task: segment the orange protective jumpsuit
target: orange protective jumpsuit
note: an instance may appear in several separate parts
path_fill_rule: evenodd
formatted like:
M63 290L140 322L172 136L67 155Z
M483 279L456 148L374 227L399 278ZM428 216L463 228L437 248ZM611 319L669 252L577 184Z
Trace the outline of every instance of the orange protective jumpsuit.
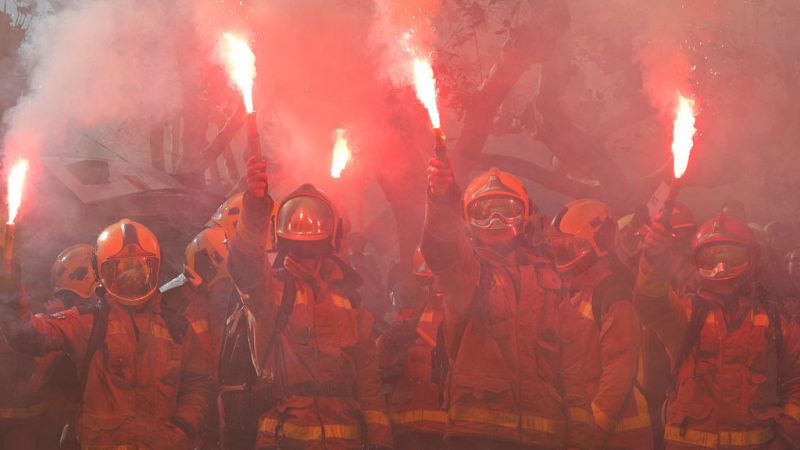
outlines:
M454 195L446 200L428 200L421 248L428 266L439 278L439 285L444 295L445 323L445 339L451 363L447 396L449 413L445 436L451 446L466 445L475 438L504 445L544 448L588 447L593 428L593 421L586 396L586 387L581 368L583 351L577 338L565 324L577 316L567 302L562 302L560 279L553 269L551 261L521 248L504 257L490 251L473 247L466 237L458 197Z
M654 331L664 344L674 364L678 361L676 387L669 393L664 441L667 449L689 449L716 448L741 450L798 448L800 444L800 328L782 315L771 315L760 302L745 298L741 299L738 312L742 323L733 326L728 323L719 300L713 294L700 290L694 302L706 302L707 315L699 323L698 335L692 347L687 347L688 331L692 322L692 311L696 311L691 298L679 298L668 294L668 281L647 266L643 259L634 298L643 324Z
M39 394L31 382L36 369L37 361L31 356L17 353L9 346L4 337L0 334L0 449L7 450L25 450L37 447L37 431L41 429L44 416L48 408L48 404ZM50 436L54 441L57 436Z
M288 256L285 260L285 272L278 273L268 262L263 250L266 233L260 223L250 218L249 211L245 206L232 242L229 260L229 270L241 294L250 324L249 344L256 373L272 404L261 416L258 427L257 448L360 449L366 445L391 447L391 432L378 376L378 357L375 343L371 336L372 316L353 300L356 274L333 257L319 260L316 270L310 270ZM277 314L283 299L289 276L294 287L294 305L284 324L277 332L274 346L269 355L265 354L276 329Z
M415 335L407 348L397 348L390 341L394 329L390 329L378 341L381 358L381 370L388 371L400 366L400 374L391 384L389 396L389 411L397 449L437 449L442 447L442 438L447 420L447 412L441 409L441 385L432 379L432 354L437 342L437 335L444 316L443 306L440 299L432 297L422 312L414 330Z
M77 426L77 436L83 450L174 450L190 448L192 439L199 433L210 401L212 380L209 363L188 323L182 324L180 319L163 315L160 295L156 293L144 306L135 311L112 303L110 308L104 345L96 351L90 362L86 387L81 403ZM2 325L12 347L18 351L34 355L43 355L63 350L80 365L85 356L93 321L92 309L76 307L50 316L32 315L23 301L23 306L5 312Z
M588 397L591 401L595 422L598 427L595 442L600 448L621 449L644 449L653 448L653 439L647 401L636 384L641 338L641 326L632 302L633 282L628 280L621 274L614 274L607 261L600 261L572 283L573 293L570 302L581 317L574 324L579 330L586 353L584 357L584 375L587 379Z

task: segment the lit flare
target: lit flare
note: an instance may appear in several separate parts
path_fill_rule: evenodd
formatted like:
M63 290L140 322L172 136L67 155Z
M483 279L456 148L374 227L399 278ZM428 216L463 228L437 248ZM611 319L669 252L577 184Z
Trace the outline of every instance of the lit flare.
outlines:
M695 124L694 101L679 94L674 123L673 138L671 149L673 155L674 175L675 179L680 179L684 174L688 166L689 159L693 145L693 138L696 132Z
M437 130L441 128L440 117L437 102L436 80L430 60L421 58L415 56L413 60L413 77L416 94L417 97L427 110L429 115L432 127Z
M18 214L22 201L24 185L26 176L29 166L28 160L23 159L19 159L13 166L10 171L8 176L7 185L8 222L10 224L14 223Z
M251 113L254 111L253 100L253 91L254 79L256 75L255 56L246 39L231 33L223 33L220 48L220 57L228 73L231 83L241 92L247 113Z
M336 179L340 178L343 171L346 167L348 163L352 158L352 154L346 136L346 129L335 129L334 135L335 137L335 141L332 153L332 160L330 173L332 177Z

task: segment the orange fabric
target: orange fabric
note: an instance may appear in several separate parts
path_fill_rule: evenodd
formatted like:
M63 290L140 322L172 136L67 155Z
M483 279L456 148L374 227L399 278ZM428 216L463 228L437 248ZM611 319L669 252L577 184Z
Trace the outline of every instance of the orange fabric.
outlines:
M785 318L781 319L783 353L779 359L771 333L768 315L760 305L743 299L740 307L741 325L731 329L717 299L706 293L700 300L708 302L709 312L703 323L699 339L694 348L678 369L677 389L669 394L669 407L667 411L665 440L668 448L692 445L699 448L725 445L755 448L772 438L763 432L754 430L772 430L788 442L797 442L800 435L800 422L789 414L794 405L800 405L800 327ZM637 289L635 300L644 324L656 332L673 358L677 355L689 324L690 313L686 315L688 299L671 298L667 295L652 297ZM779 391L778 380L783 382L782 395ZM638 277L648 277L648 271L643 271Z
M472 247L466 236L456 193L447 199L437 200L429 199L421 248L444 293L445 337L451 362L448 392L449 414L445 437L470 436L544 447L584 447L589 445L591 425L574 420L575 415L566 413L570 407L583 409L589 414L585 383L581 375L579 361L582 354L578 341L562 324L574 318L574 310L561 307L560 281L549 260L535 256L527 250L519 249L506 258ZM487 289L486 296L473 303L484 266Z
M160 450L188 448L189 441L184 432L170 422L175 419L199 432L210 401L211 389L210 364L201 350L194 333L187 329L180 344L174 342L160 312L160 296L156 296L137 312L115 305L111 306L104 348L97 350L90 363L88 379L81 407L77 430L81 445L88 448L127 446L137 446ZM78 362L84 359L93 318L91 314L82 314L74 308L51 317L33 316L28 312L3 325L6 332L15 337L26 350L39 354L57 351L65 351Z
M416 341L404 352L398 352L394 349L387 349L383 344L384 340L379 340L380 360L383 369L389 369L396 365L402 365L402 373L392 387L388 402L394 432L399 435L410 432L443 433L447 420L447 413L440 408L440 387L431 380L431 355L439 327L444 317L444 312L441 305L428 304L420 317L416 330Z
M391 445L391 436L384 398L379 388L377 349L371 336L372 316L358 305L354 305L332 285L344 277L339 266L330 260L323 260L317 270L309 270L287 257L286 265L295 283L295 302L287 323L278 336L274 350L268 358L265 354L268 342L273 332L277 311L282 301L285 284L269 265L264 265L264 271L259 281L243 293L243 301L250 314L250 346L259 378L275 385L277 390L313 383L352 387L352 396L341 393L333 396L299 393L283 397L276 406L261 415L257 447L298 446L305 448L353 449L361 448L366 440L371 445ZM237 265L249 260L244 254L234 251L231 255L233 279L238 279ZM236 235L233 246L245 243ZM258 261L245 264L250 267Z
M569 325L577 328L585 351L583 362L583 373L587 381L587 396L591 401L594 423L599 427L597 440L609 448L622 449L644 449L653 448L651 424L646 401L635 385L641 339L641 329L638 318L630 298L630 286L623 284L623 279L614 276L608 266L601 261L574 281L583 287L568 301L581 318ZM602 283L620 283L599 293L598 286ZM595 308L601 316L598 328L598 320L595 316Z

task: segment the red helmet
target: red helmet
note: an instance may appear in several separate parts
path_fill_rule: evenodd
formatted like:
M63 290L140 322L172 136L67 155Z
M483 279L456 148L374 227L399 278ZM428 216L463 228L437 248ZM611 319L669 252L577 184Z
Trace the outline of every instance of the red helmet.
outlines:
M698 230L692 242L691 246L697 271L702 278L709 280L727 280L739 277L750 272L756 266L758 255L758 246L752 230L742 220L732 217L728 217L721 213L713 219L703 224Z

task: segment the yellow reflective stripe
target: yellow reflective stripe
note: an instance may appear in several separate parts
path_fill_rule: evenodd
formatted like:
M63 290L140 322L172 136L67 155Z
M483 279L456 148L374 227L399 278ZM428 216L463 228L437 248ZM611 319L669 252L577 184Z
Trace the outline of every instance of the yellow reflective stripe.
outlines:
M201 334L207 332L209 329L209 325L207 321L205 320L196 320L198 321L193 321L192 320L191 325L196 334Z
M383 411L373 410L367 410L363 412L366 423L369 424L375 424L380 425L389 426L389 419L387 415Z
M132 445L96 445L92 446L90 445L81 445L81 450L136 450L136 446Z
M585 424L592 426L594 425L594 419L591 413L587 410L583 408L573 407L568 407L568 415L572 421Z
M420 322L431 323L433 322L433 312L431 311L425 311L420 317Z
M260 421L259 431L263 433L273 434L279 431L279 436L289 439L301 441L312 441L321 440L323 436L323 429L325 439L345 439L354 440L361 439L361 429L357 426L336 425L312 426L301 426L288 423L283 423L278 431L278 421L271 419L265 418Z
M398 424L405 424L419 422L432 422L445 424L447 423L448 415L446 411L418 409L420 410L413 410L397 413L393 413L391 416L392 422Z
M718 433L713 433L694 430L687 430L682 435L680 427L668 425L665 430L665 440L710 448L715 448L718 446L750 446L763 444L768 442L774 438L774 431L770 428L740 432L738 431L722 431Z
M612 419L606 414L594 403L592 403L591 407L595 423L601 428L607 432L611 432L614 428L614 424Z
M769 325L769 317L764 313L758 313L754 315L753 320L753 325L756 327L768 327Z
M580 314L587 318L594 321L594 317L591 303L587 302L581 302L579 309Z
M706 319L706 323L709 324L716 324L716 318L714 312L709 312Z
M0 408L0 418L7 419L23 419L37 416L45 412L48 407L48 403L41 403L30 406L15 408L11 407L9 408Z
M651 422L648 410L647 401L637 388L634 388L634 393L637 409L637 415L634 417L626 417L618 420L614 429L615 432L619 432L651 427Z
M517 414L499 411L476 408L456 406L450 409L449 418L454 421L462 421L488 424L508 428L516 429L521 427L523 429L549 433L560 433L564 428L563 423L553 420L536 416L524 415L521 417Z
M620 418L615 422L597 406L593 403L591 405L595 421L597 425L606 431L613 433L627 431L644 428L651 426L646 400L636 387L633 391L636 404L637 415L633 417L628 417Z
M124 329L121 322L120 321L112 320L113 321L109 321L107 329L107 335L125 334L124 333Z
M343 297L336 295L331 295L331 299L333 304L338 307L345 309L352 309L352 305L351 305L350 301Z
M151 331L152 335L158 338L168 340L172 340L171 336L168 330L164 327L157 323L151 322Z
M800 406L791 403L787 403L784 407L784 411L783 409L784 414L794 418L796 420L800 421Z

